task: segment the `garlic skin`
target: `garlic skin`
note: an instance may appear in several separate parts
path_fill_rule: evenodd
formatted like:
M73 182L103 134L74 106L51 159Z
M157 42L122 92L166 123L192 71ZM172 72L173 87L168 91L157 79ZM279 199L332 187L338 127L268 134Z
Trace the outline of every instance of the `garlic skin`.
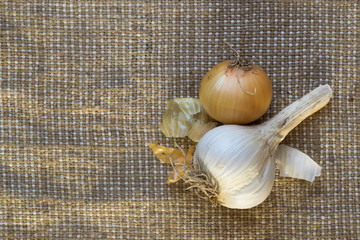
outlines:
M307 155L299 150L285 145L281 143L278 147L274 157L278 169L280 169L280 176L297 178L305 180L311 182L313 182L316 176L320 176L322 168Z
M159 127L166 137L183 137L188 136L193 142L198 142L203 135L208 131L218 125L205 111L201 104L199 99L191 98L176 98L167 102L167 109L163 116L162 122Z
M218 193L218 202L222 205L229 208L247 209L256 206L265 200L270 193L274 182L275 172L276 151L279 144L291 130L307 117L325 106L329 101L332 95L332 91L329 85L322 85L284 109L268 121L259 125L250 126L232 125L225 125L217 127L209 131L202 137L197 145L194 155L194 161L207 176L211 184Z

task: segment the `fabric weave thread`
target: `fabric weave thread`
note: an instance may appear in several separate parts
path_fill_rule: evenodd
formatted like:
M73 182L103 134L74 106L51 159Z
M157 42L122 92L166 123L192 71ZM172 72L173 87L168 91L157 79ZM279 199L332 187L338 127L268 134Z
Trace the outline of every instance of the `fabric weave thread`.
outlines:
M358 1L262 1L167 1L163 0L143 1L72 1L11 0L1 2L0 42L1 47L0 92L0 239L356 239L360 237L359 170L359 42L360 18ZM173 142L162 135L158 126L167 101L176 97L197 97L201 78L215 64L234 57L215 44L221 45L226 40L246 58L252 59L268 73L273 83L274 97L268 112L259 122L266 120L295 100L321 84L330 84L334 91L334 97L326 107L306 120L288 135L284 143L304 151L323 167L322 175L311 184L300 180L277 177L272 193L263 204L248 210L234 210L216 207L187 191L182 184L166 185L166 181L170 168L160 163L146 146L146 141L173 147ZM188 139L178 141L185 149L191 143Z

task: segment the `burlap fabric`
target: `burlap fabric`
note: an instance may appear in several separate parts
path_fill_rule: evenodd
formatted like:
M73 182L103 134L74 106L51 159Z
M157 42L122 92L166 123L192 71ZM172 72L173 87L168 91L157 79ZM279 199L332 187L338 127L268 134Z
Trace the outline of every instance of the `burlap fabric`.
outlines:
M360 237L359 170L359 53L360 7L358 1L158 1L49 1L1 0L0 137L0 239L356 239ZM273 83L274 97L269 111L259 122L266 120L293 101L321 84L330 84L335 93L329 105L302 123L285 139L286 143L307 153L323 167L322 174L314 183L277 176L273 191L263 204L248 210L233 210L222 207L215 207L185 189L183 184L166 185L166 181L170 168L160 163L146 145L146 141L174 147L173 140L164 138L158 127L168 99L179 97L196 97L202 76L217 63L231 58L232 54L220 48L225 40L247 58L253 58L269 75ZM186 139L177 141L186 149L191 142Z

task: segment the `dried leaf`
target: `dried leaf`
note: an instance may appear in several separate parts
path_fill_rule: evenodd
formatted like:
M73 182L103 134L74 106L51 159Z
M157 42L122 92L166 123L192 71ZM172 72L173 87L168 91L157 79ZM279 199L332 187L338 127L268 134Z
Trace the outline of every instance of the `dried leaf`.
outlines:
M170 173L167 183L172 183L176 182L181 179L184 175L184 167L185 157L182 151L179 149L170 148L155 144L149 143L148 144L148 145L152 150L156 157L163 163L171 164L174 168ZM186 161L185 166L191 165L192 163L193 158L193 154L195 150L195 146L191 146L188 150L186 154Z

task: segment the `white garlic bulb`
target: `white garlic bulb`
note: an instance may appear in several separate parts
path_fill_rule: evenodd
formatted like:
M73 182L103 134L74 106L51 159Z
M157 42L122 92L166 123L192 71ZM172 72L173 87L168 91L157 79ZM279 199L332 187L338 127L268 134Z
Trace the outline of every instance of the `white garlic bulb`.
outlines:
M224 206L231 208L237 208L244 209L253 207L264 201L270 193L274 182L275 174L275 161L279 164L281 169L286 172L286 164L281 167L287 152L293 152L289 155L298 157L298 154L291 148L280 148L281 152L277 155L277 148L279 144L289 132L307 117L315 112L327 104L331 97L332 91L329 85L322 85L315 89L280 112L271 119L264 123L256 126L226 125L217 127L207 132L200 140L196 148L194 155L194 161L206 175L210 183L217 192L217 201ZM307 180L312 180L314 176L319 175L319 170L316 163L306 164L306 166L318 168L311 172L309 177L307 173L298 175ZM307 158L300 154L301 161L299 162L302 166L304 162L312 162L311 158ZM311 170L299 167L299 171L309 172ZM287 176L297 175L288 170ZM290 161L291 163L296 165L296 161Z

